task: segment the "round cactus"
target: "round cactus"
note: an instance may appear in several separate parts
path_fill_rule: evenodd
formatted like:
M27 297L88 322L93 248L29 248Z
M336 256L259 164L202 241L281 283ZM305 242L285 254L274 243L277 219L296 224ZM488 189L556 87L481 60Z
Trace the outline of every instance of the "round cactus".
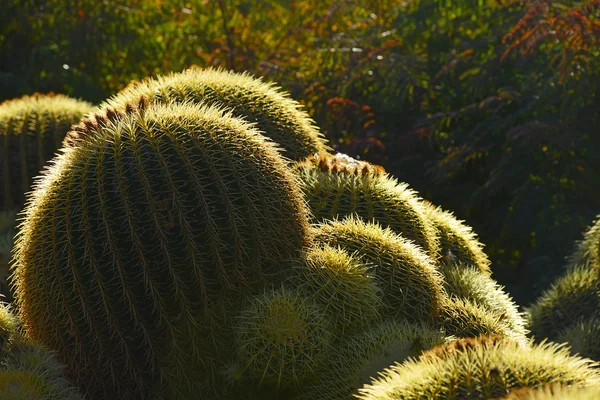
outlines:
M435 318L445 297L442 275L433 264L432 260L418 247L388 229L351 217L341 221L330 221L313 227L312 235L315 243L341 248L357 257L363 262L369 263L374 265L373 271L379 285L383 291L384 301L383 315L403 317L410 320L430 322Z
M17 319L14 315L9 307L9 305L0 303L0 356L4 356L5 352L9 350L12 343L18 335L19 323Z
M438 254L438 245L435 229L424 213L422 203L413 190L409 189L407 185L398 183L394 178L367 163L351 163L341 158L328 160L326 156L310 158L296 165L296 171L302 182L302 188L313 215L313 222L320 222L324 219L333 219L356 215L368 222L375 222L387 227L423 248L431 256L436 258Z
M1 195L0 211L6 211L21 208L25 201L25 193L30 191L33 179L45 165L47 161L55 155L72 124L76 123L86 114L92 112L94 108L91 104L62 95L56 95L51 93L46 95L42 94L36 94L6 101L0 104L0 161L0 189Z
M237 354L243 370L250 376L264 384L271 385L278 389L298 385L313 374L326 355L334 338L330 330L325 312L315 303L300 291L281 289L277 291L267 292L261 296L252 298L251 304L240 315L236 333Z
M600 309L600 281L599 270L594 269L574 268L561 277L531 305L527 308L528 326L532 335L538 340L548 339L557 340L560 333L565 329L580 321L594 316Z
M590 318L590 319L579 322L567 328L559 334L557 342L565 342L569 344L572 354L578 354L584 357L600 361L600 320L597 318Z
M344 339L334 350L328 360L323 366L315 382L308 385L299 399L306 400L332 400L352 398L353 394L381 371L395 363L400 363L410 357L416 357L424 351L448 341L441 332L423 324L415 324L400 320L389 320L380 323L359 333Z
M140 98L146 98L153 104L163 104L171 102L190 102L214 105L219 104L230 109L235 117L241 117L248 122L255 123L257 128L265 135L281 146L282 154L293 160L300 160L312 154L329 150L325 140L308 114L300 109L300 104L291 99L288 94L280 90L274 85L253 77L246 73L241 74L219 69L203 69L193 68L182 72L155 78L150 78L140 82L133 82L123 90L100 106L101 109L124 111L128 104L138 102ZM71 138L79 139L83 134L79 133L66 139L66 144L72 143Z
M596 400L600 398L600 386L582 387L574 387L566 385L549 384L539 388L524 388L512 390L508 395L496 400Z
M411 359L388 369L376 380L359 391L358 398L366 400L385 399L437 400L448 399L491 399L503 396L511 389L525 387L538 387L551 382L561 384L586 386L600 383L600 376L593 361L570 356L567 349L555 344L543 344L525 348L512 341L491 341L484 338L457 350L457 344L441 346L424 353L419 359Z
M291 283L297 286L322 306L327 315L333 330L337 336L342 336L349 331L357 329L379 317L382 306L382 293L376 282L372 269L369 265L362 263L342 249L325 245L309 249L303 258L303 268L299 268L298 274L291 279Z
M483 273L491 275L490 266L491 262L483 250L483 244L477 239L477 235L471 230L473 229L454 217L452 213L445 211L439 207L435 207L430 202L423 201L425 216L430 220L437 232L437 236L439 240L440 260L441 264L459 264L474 265Z
M223 298L237 298L241 292L262 288L271 279L279 281L289 261L298 258L307 240L308 225L307 211L293 176L272 143L250 126L214 108L174 104L97 117L85 141L64 150L37 185L24 212L24 221L16 240L14 284L19 312L29 335L59 352L59 360L68 366L67 372L90 397L145 398L158 390L166 398L195 393L198 375L205 373L209 358L202 355L214 342L205 336L205 311Z
M593 267L600 270L600 214L589 229L585 232L583 240L578 243L575 251L569 258L569 265L572 267Z
M526 322L524 317L519 311L516 305L508 294L503 289L500 285L489 276L473 266L459 265L448 265L441 268L447 293L458 298L469 301L482 307L505 323L514 333L523 338L527 335Z

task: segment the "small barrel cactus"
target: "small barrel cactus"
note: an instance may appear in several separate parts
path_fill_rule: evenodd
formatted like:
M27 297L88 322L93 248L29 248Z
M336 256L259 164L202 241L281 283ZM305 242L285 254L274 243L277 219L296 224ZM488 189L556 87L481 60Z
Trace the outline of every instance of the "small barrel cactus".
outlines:
M324 245L310 248L303 258L303 268L298 268L298 273L289 280L323 307L334 332L340 337L349 331L359 329L379 317L383 306L382 292L377 283L373 270L369 264L362 263L342 249Z
M123 90L100 106L102 109L124 111L128 104L138 102L143 96L153 104L163 104L171 102L188 102L221 105L230 109L234 116L243 118L248 122L255 123L258 130L278 144L283 155L292 160L300 160L314 153L325 152L329 150L325 139L307 113L301 110L299 103L291 99L288 94L280 90L272 84L264 82L245 73L241 74L219 69L205 69L193 68L179 73L147 79L140 82L133 82ZM67 145L72 141L67 139Z
M72 124L77 123L84 115L93 111L94 107L89 103L62 95L51 94L35 94L3 102L0 106L0 194L0 211L7 211L21 208L25 201L25 194L31 190L33 179L51 158L55 155Z
M312 234L315 243L341 248L357 257L363 262L375 265L373 271L379 285L383 291L384 301L383 315L403 317L415 321L432 322L439 312L442 302L445 298L442 275L434 265L432 260L425 254L419 246L414 245L389 229L385 229L375 224L367 223L359 219L350 217L340 221L330 221L314 226Z
M24 220L15 244L14 284L19 313L30 336L58 352L59 360L67 365L67 373L89 397L138 398L160 393L165 399L197 393L198 376L207 373L209 358L204 356L215 341L205 335L205 312L224 298L234 298L261 287L270 280L279 281L289 261L298 258L308 239L307 211L294 177L272 143L249 125L215 108L189 104L146 107L142 101L138 107L129 106L129 112L99 115L89 127L87 139L63 151L37 185L24 212Z
M444 276L444 286L448 294L464 300L469 301L480 306L505 323L514 333L523 338L527 335L526 322L524 317L519 311L517 306L511 298L496 281L472 265L454 265L442 266L441 271Z
M574 252L569 258L569 265L572 267L593 267L600 270L600 214L597 219L585 233L582 241L578 243Z
M424 351L448 341L441 331L432 328L425 324L416 324L401 320L388 320L382 322L344 339L339 344L332 352L315 381L307 385L303 394L298 398L304 400L335 400L352 398L363 385L370 382L379 372L396 363L400 363L410 357L416 357Z
M505 395L510 389L528 387L534 388L549 383L584 386L589 386L600 383L600 376L593 361L569 355L568 349L555 344L540 344L527 349L510 340L492 340L482 338L478 340L466 339L469 344L461 348L454 342L448 345L438 347L426 352L417 359L410 359L401 364L389 368L370 384L359 390L359 398L365 400L389 400L404 399L409 400L476 399L494 399Z
M440 260L441 264L456 264L475 265L481 272L491 275L490 266L491 262L483 250L483 244L477 239L477 235L473 232L471 227L466 225L455 217L452 213L443 210L439 207L435 207L430 202L423 201L425 216L430 220L437 232L437 236L439 240Z
M600 361L600 320L596 317L581 321L580 321L563 330L558 336L557 342L565 342L569 344L571 352L571 354L578 354L584 357L599 361Z
M262 384L271 385L278 389L299 385L314 374L317 368L324 359L334 339L325 311L300 291L283 289L267 292L261 296L252 298L250 305L244 309L239 318L239 323L235 330L237 355L243 371Z
M592 317L600 311L600 270L585 268L574 268L562 276L531 305L526 310L528 321L528 327L536 340L542 340L547 338L551 340L557 340L561 332L579 321Z
M335 158L328 160L326 155L310 158L296 165L295 169L302 182L302 188L313 215L313 222L320 222L324 219L341 218L352 215L357 215L365 221L378 223L389 228L420 246L433 258L437 258L439 245L434 227L425 215L421 202L414 191L381 170L367 163L359 162L352 163L343 158Z
M17 319L9 307L9 305L0 303L0 357L2 357L6 352L10 350L12 343L19 334L19 323Z

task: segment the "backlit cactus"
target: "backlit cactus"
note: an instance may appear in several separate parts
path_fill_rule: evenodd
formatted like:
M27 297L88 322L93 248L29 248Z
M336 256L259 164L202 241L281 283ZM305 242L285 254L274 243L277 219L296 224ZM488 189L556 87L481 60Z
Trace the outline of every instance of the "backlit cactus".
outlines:
M300 109L300 105L285 93L272 84L265 82L246 73L241 74L219 69L203 69L193 68L181 72L133 83L100 106L103 110L114 109L118 111L124 111L127 104L136 103L143 97L147 98L151 104L163 104L171 102L190 102L224 106L231 110L235 117L241 117L248 122L255 123L258 130L279 145L283 154L293 160L300 160L314 153L325 152L329 150L325 140L308 114Z
M359 398L365 400L389 400L404 399L409 400L476 399L494 399L505 395L510 389L526 387L539 387L550 382L560 384L579 386L589 386L600 383L600 376L593 361L569 355L568 350L556 344L540 344L527 349L512 341L490 341L484 339L457 351L456 344L447 345L447 350L442 346L426 352L418 359L410 359L401 364L389 368L370 384L359 390Z
M25 194L31 190L33 179L45 165L47 161L54 157L71 125L77 122L86 114L92 112L94 108L91 104L62 95L48 94L36 94L6 101L0 105L0 194L0 211L7 211L21 208L25 201Z
M371 265L363 263L340 248L326 246L316 246L308 251L303 259L303 268L298 268L297 276L292 276L291 283L297 286L322 306L335 333L340 336L349 331L361 328L379 317L383 306L382 292L378 285Z
M267 292L263 295L253 298L250 305L243 311L239 318L239 323L235 330L237 355L243 371L261 383L272 385L279 390L291 386L297 386L315 373L316 369L324 360L334 339L326 314L323 309L300 291L281 289L277 291Z
M594 360L600 361L600 320L596 317L580 321L570 326L558 335L557 342L564 342L568 343L572 354L578 354L583 357L590 358Z
M483 250L483 244L477 239L477 235L473 232L471 227L466 225L451 213L434 206L428 202L423 202L425 216L430 220L437 232L437 236L439 240L440 256L440 262L443 264L458 264L473 265L477 267L480 271L489 275L491 274L490 266L491 262Z
M340 342L322 368L320 373L316 380L308 385L299 399L306 400L327 400L350 399L365 383L369 383L379 372L396 363L400 363L410 357L416 357L424 351L448 341L441 331L433 329L425 324L415 324L400 320L388 320L375 325Z
M569 264L573 267L593 267L600 270L600 214L592 225L584 234L583 240L578 243L574 252L569 258Z
M576 387L565 385L548 384L540 388L528 388L516 389L510 392L508 395L496 400L596 400L600 399L600 386L582 387Z
M345 159L328 159L328 155L308 159L298 164L295 169L302 182L302 188L313 215L314 222L320 222L324 219L341 218L355 214L367 222L375 222L387 227L423 248L433 258L437 258L439 245L434 227L424 213L422 203L415 192L378 168L363 162L350 162Z
M188 104L148 107L141 101L139 110L91 119L85 140L64 150L37 185L23 215L25 219L16 241L14 278L18 308L28 334L58 352L59 360L67 365L67 373L89 397L140 398L158 392L165 398L191 395L200 389L200 378L210 366L203 355L213 345L212 337L206 337L205 311L224 298L234 298L262 286L271 279L279 280L290 260L297 259L307 240L307 211L295 180L273 144L251 126L214 108Z
M432 322L439 312L442 303L445 298L442 275L434 265L432 260L424 253L420 247L414 245L392 231L356 218L347 218L342 221L330 221L314 226L312 232L314 242L318 244L326 244L333 247L339 247L359 258L363 262L374 264L373 272L383 292L384 306L383 311L384 315L402 317L415 321Z

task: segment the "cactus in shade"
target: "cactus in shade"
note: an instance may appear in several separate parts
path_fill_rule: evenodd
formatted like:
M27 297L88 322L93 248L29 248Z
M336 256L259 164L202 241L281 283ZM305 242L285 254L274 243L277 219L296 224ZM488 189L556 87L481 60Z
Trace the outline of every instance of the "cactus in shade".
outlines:
M528 324L532 336L539 340L545 339L556 340L563 330L580 321L590 318L597 314L600 309L600 275L600 270L585 268L574 268L562 276L531 305L526 309Z
M498 314L491 312L483 306L468 300L456 297L452 297L445 302L436 321L436 326L443 328L446 334L462 338L474 337L485 335L498 336L508 338L525 346L528 342L523 331L513 331L504 314Z
M582 387L576 387L565 385L549 384L543 386L540 388L524 388L512 390L509 394L503 397L489 400L596 400L600 399L600 386Z
M471 302L485 309L490 314L499 317L514 333L523 338L527 335L526 322L524 317L519 311L517 306L511 298L495 280L475 267L468 265L448 265L441 267L441 271L444 276L444 285L447 293L458 298Z
M267 291L263 295L252 298L250 304L241 313L238 325L235 329L237 355L243 371L249 376L266 385L270 385L277 389L282 389L300 384L315 373L316 369L324 359L334 339L326 314L321 307L300 291L283 289L275 291Z
M357 394L357 389L367 383L381 371L393 364L402 362L410 357L416 357L426 350L449 341L440 331L432 328L425 324L415 324L400 320L387 320L344 339L334 349L315 381L307 385L299 399L304 400L333 400L353 398L353 394Z
M13 238L15 234L15 228L17 223L16 218L16 211L0 211L0 297L3 296L5 301L10 302L12 299L9 288L7 284L7 280L9 273L9 263L13 246Z
M0 104L0 194L0 211L6 211L21 208L25 201L25 193L30 191L33 179L45 165L48 160L54 157L71 125L77 122L86 114L92 112L94 107L89 103L61 95L49 94L36 94L6 101Z
M203 69L193 68L182 72L155 78L149 78L140 82L133 82L118 94L105 102L100 108L108 110L124 111L127 104L138 102L140 98L145 97L153 104L163 104L171 102L190 102L214 105L219 104L230 109L234 116L243 118L248 122L254 123L261 132L278 144L283 155L293 160L300 160L314 153L329 151L325 138L318 130L314 122L289 95L272 84L264 82L246 73L241 74L219 69ZM81 137L81 133L74 136L76 140ZM67 144L73 142L67 138Z
M568 343L572 354L578 354L583 357L590 358L594 360L600 361L600 321L597 317L593 317L586 320L580 321L570 326L561 332L558 337L557 342L564 342Z
M585 233L582 241L578 242L574 253L569 258L569 265L572 267L593 267L600 270L600 214L592 225Z
M370 265L362 263L342 249L325 245L310 248L303 258L303 268L299 268L297 274L292 277L291 282L321 305L324 310L336 336L341 336L350 331L358 329L379 317L383 306L382 292L377 283Z
M434 227L425 215L421 201L407 185L399 183L392 177L376 167L364 162L349 162L346 158L328 159L327 155L310 158L296 165L295 170L301 180L303 192L313 214L313 222L320 222L325 219L341 218L352 215L356 215L368 222L375 222L387 227L423 248L431 257L436 258L438 254L438 243Z
M89 397L126 398L148 397L158 392L163 398L186 397L202 389L198 377L213 369L206 355L216 340L206 336L206 311L225 298L237 298L264 287L265 282L281 280L291 259L298 258L307 241L308 225L307 212L293 175L270 140L244 122L215 108L189 104L146 107L143 101L123 113L104 114L94 118L84 141L63 151L39 181L28 203L15 245L13 278L18 308L29 336L58 351L59 361L67 365L67 373Z
M389 368L370 384L359 390L359 398L365 400L394 400L398 399L425 400L460 399L493 399L506 395L510 389L527 387L534 388L550 383L578 386L588 386L600 384L600 376L596 369L597 364L592 361L569 355L568 349L556 344L548 343L525 348L512 341L495 341L484 338L479 341L467 340L470 344L461 348L454 343L436 348L424 353L417 359L410 359L401 364Z
M8 351L9 351L12 344L15 340L19 334L19 323L17 319L12 312L9 305L0 303L0 359Z
M442 275L433 264L432 260L417 246L404 239L389 229L355 218L350 217L340 221L328 221L313 227L312 232L314 243L321 245L325 244L334 247L339 247L359 258L363 262L374 264L373 271L379 285L383 291L384 306L383 315L403 317L415 321L432 322L439 312L442 303L445 298Z
M483 244L477 239L477 235L473 232L471 227L466 225L451 213L433 205L426 201L422 202L425 215L433 225L436 230L439 241L440 255L440 262L443 264L456 264L475 265L481 272L491 275L490 266L491 262L483 250Z

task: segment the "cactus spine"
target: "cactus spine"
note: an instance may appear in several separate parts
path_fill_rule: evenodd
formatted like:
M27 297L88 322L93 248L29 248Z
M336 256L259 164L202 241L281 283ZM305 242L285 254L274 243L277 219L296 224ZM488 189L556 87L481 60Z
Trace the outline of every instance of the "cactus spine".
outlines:
M244 118L247 122L256 123L257 128L265 135L281 146L281 152L289 159L300 160L314 153L325 152L329 150L325 140L313 121L288 94L280 90L272 84L264 82L246 73L241 74L219 69L203 69L194 68L181 72L133 83L99 107L106 109L115 109L123 112L128 104L138 102L140 98L145 97L153 104L163 104L171 102L190 102L214 105L219 104L230 109L234 116Z
M224 298L235 297L280 276L288 260L298 257L307 239L308 215L295 181L273 144L249 125L214 108L188 104L148 107L141 101L139 109L120 114L102 115L89 124L86 140L64 150L37 185L25 211L25 219L16 241L14 280L20 314L30 336L58 351L60 361L67 365L67 372L90 397L140 398L159 392L165 397L184 396L199 390L197 376L206 373L208 359L203 356L213 342L203 336L205 311Z
M600 270L600 214L589 229L585 232L583 240L578 243L575 251L569 258L569 263L571 267L585 267L583 268L592 267Z
M47 161L55 155L72 124L76 123L84 115L93 111L93 106L89 103L67 97L50 93L46 95L42 94L36 94L6 101L0 105L0 189L1 195L0 211L6 211L20 209L25 201L25 193L30 191L33 179L45 165Z

